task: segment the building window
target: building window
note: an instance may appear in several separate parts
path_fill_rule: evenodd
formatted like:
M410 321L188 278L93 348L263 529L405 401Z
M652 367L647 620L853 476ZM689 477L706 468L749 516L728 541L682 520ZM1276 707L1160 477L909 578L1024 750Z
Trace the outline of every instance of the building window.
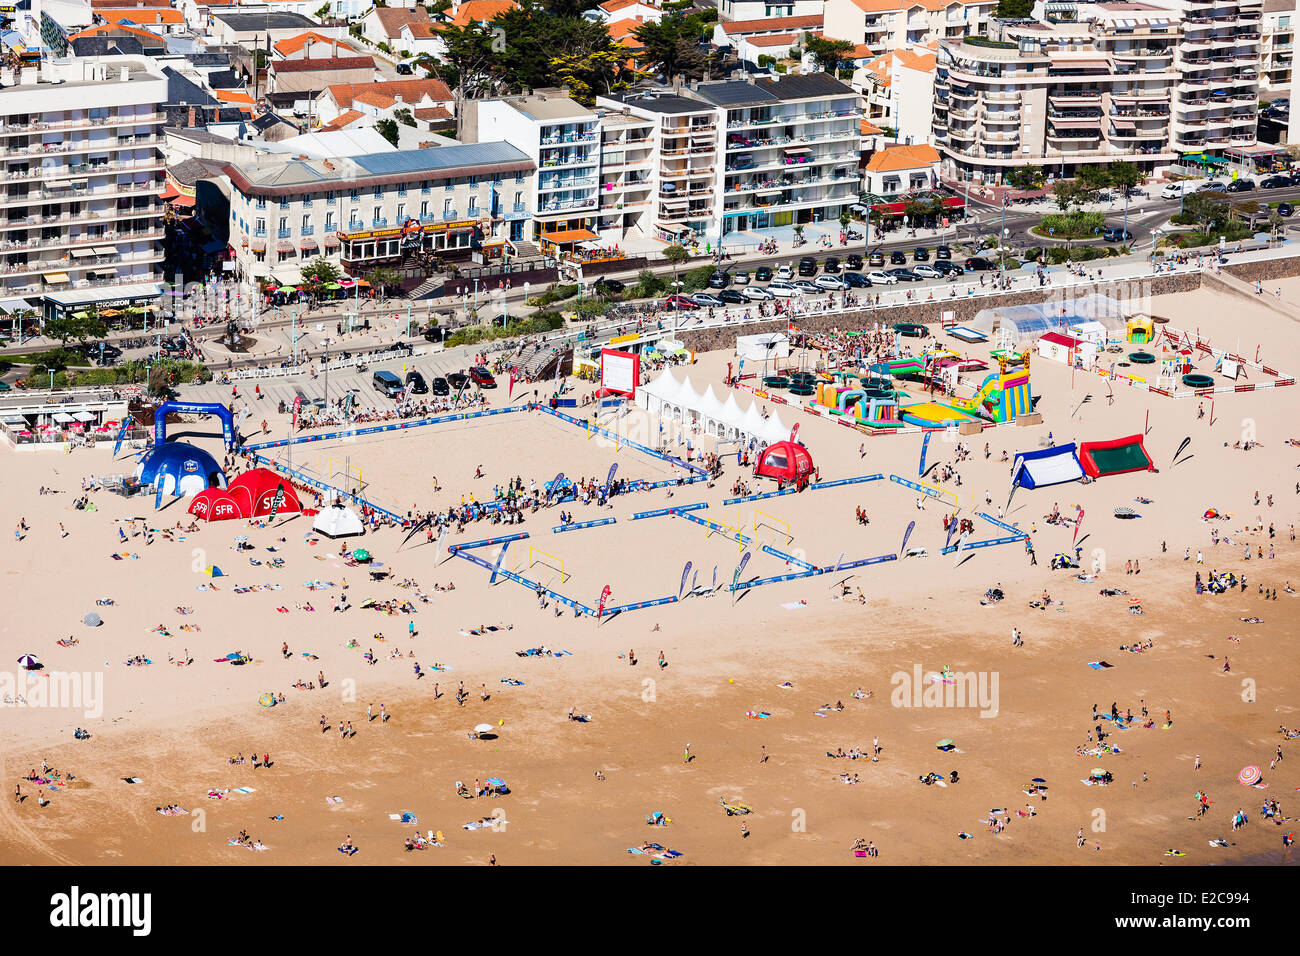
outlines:
M522 183L524 180L524 173L521 171L515 174L515 183Z
M327 211L325 219L324 227L326 231L333 231L335 227L334 218L334 211Z
M468 215L472 217L477 214L477 208L478 196L470 196L468 202Z
M428 208L429 204L428 201L422 201L420 207L420 216L423 220L423 218L428 215Z
M452 210L452 204L453 200L450 198L444 200L444 206L443 213L445 217L450 214Z
M304 233L310 228L310 216L305 214L302 218L301 226Z
M359 201L359 189L353 189L349 191L349 196L352 201Z
M373 198L379 199L383 199L383 191L381 186L375 186L373 190Z
M516 191L514 194L514 202L516 206L523 203L523 191Z
M406 217L406 203L398 203L396 213L396 223L400 224L404 222Z

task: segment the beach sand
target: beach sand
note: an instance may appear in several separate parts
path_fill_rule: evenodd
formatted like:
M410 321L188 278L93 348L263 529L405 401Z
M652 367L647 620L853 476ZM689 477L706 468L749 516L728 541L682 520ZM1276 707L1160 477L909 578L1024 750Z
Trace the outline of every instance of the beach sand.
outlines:
M432 603L339 560L339 542L307 543L308 518L251 530L244 521L209 524L179 540L118 542L116 519L142 515L157 529L183 518L183 501L153 515L152 501L92 493L98 512L74 510L82 476L129 472L130 457L112 461L107 446L68 454L1 452L0 494L30 533L1 542L5 615L0 641L8 661L32 652L50 669L103 675L102 717L71 708L4 707L0 857L4 863L366 864L385 863L650 864L626 849L649 839L682 852L671 864L1196 864L1278 860L1284 831L1257 813L1267 797L1294 816L1300 749L1276 731L1300 723L1300 681L1285 581L1300 582L1291 525L1297 521L1296 389L1219 396L1212 427L1196 406L1118 386L1041 360L1030 368L1045 424L971 435L957 498L963 514L1005 501L1009 473L999 454L1037 447L1050 430L1057 443L1141 433L1159 470L1016 494L1006 520L1035 527L1036 568L1018 544L982 550L960 564L943 555L942 508L884 480L723 509L739 471L732 460L719 481L616 498L611 509L574 505L575 520L615 516L609 527L553 534L560 507L527 517L525 543L565 561L563 592L593 607L607 582L612 605L675 593L687 559L705 586L731 580L737 545L679 517L630 521L633 512L705 500L709 515L752 535L755 506L789 525L790 541L766 523L756 533L819 564L897 551L908 521L930 556L753 589L734 602L725 591L597 622L540 609L532 592L452 556L391 529L358 539L397 579L414 578ZM592 476L661 477L666 466L531 412L449 429L394 433L346 447L380 504L440 506L514 477ZM1300 368L1293 323L1261 305L1207 290L1154 300L1150 309L1235 348L1236 335L1260 342L1265 363L1288 372ZM781 407L812 452L824 479L879 473L916 477L920 436L872 437ZM945 669L997 680L996 715L970 707L898 706L894 680ZM1136 710L1144 698L1157 726L1116 732L1120 755L1075 756L1093 726L1092 707ZM1106 563L1094 584L1047 568L1052 553L1070 550L1073 529L1044 523L1054 504L1083 506L1083 564ZM47 805L13 800L12 786L43 761L78 778ZM1196 597L1184 548L1204 551L1205 567L1247 574L1246 592ZM495 799L457 797L454 783L505 777L512 793ZM702 354L688 374L719 392L729 354ZM402 840L414 831L442 831L446 846L406 854ZM366 598L415 600L415 616L361 609ZM1215 525L1239 544L1212 546L1203 511L1212 507L1233 516ZM745 576L785 573L785 561L757 550ZM829 759L826 750L869 748L880 737L880 761ZM260 854L227 844L242 828L270 847ZM1128 614L1128 596L1101 597L1100 587L1124 588L1142 600L1144 615ZM1268 790L1241 787L1237 772L1259 764ZM226 762L237 753L270 753L269 769ZM983 822L994 807L1011 814L1011 826L994 835ZM880 848L878 860L855 858L849 847L860 836ZM918 775L956 771L959 784L924 787ZM954 445L936 435L928 459L952 462ZM509 822L471 833L461 824L497 813ZM1109 788L1082 784L1094 766L1114 773ZM519 658L515 651L544 645L572 656ZM198 591L209 564L223 567L216 591ZM486 538L506 528L471 524L459 540ZM1048 780L1047 801L1020 791L1035 776ZM1191 821L1199 789L1213 801L1206 819ZM1246 453L1229 447L1247 431L1263 445ZM353 610L330 611L346 578ZM248 666L214 662L237 649L255 658ZM164 818L154 808L171 803L201 813ZM719 801L746 803L753 814L729 818ZM984 608L979 598L998 583L1007 600ZM1172 454L1188 435L1190 460L1171 468ZM1229 817L1241 806L1252 822L1233 834ZM1241 560L1245 541L1264 547L1265 559ZM346 859L335 849L349 834L361 852ZM1275 524L1275 560L1266 535L1241 529ZM469 739L478 723L496 726L495 739ZM282 590L235 594L234 587L274 583ZM327 689L294 690L322 670ZM235 553L233 537L247 534L256 551ZM258 706L266 691L284 692L285 704ZM1135 507L1140 520L1114 519L1116 506ZM672 820L664 829L644 823L654 810ZM1256 584L1280 588L1276 602L1258 596ZM1030 609L1045 588L1059 605ZM123 666L136 653L152 658L151 667ZM338 722L351 720L356 737L339 739ZM866 528L853 521L858 504L872 517ZM470 695L462 708L453 697L461 680ZM938 752L938 739L952 738L959 752ZM105 620L97 629L81 623L94 610ZM1289 759L1267 767L1279 742ZM194 665L171 666L187 647ZM570 706L593 722L568 722ZM1118 648L1151 640L1143 654ZM419 825L389 819L410 810ZM473 636L482 624L511 628Z

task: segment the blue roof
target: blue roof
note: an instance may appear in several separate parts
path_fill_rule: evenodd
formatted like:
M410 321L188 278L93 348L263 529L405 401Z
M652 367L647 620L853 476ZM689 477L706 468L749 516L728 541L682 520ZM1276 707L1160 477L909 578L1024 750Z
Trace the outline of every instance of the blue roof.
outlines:
M488 142L371 154L354 157L354 161L367 172L374 175L389 175L405 173L413 173L459 167L517 162L532 162L527 154L505 142Z

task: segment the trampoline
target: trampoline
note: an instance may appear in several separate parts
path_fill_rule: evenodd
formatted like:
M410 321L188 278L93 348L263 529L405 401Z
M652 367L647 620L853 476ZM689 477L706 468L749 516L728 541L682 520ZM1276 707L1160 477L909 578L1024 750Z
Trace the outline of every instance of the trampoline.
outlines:
M1133 364L1142 365L1147 365L1154 364L1156 360L1156 356L1151 353L1143 351L1137 351L1128 353L1128 358Z
M892 399L895 394L894 390L883 388L872 387L864 390L864 394L867 399L886 400Z
M815 384L818 379L817 374L810 372L798 372L790 374L789 378L790 382L796 384Z
M1208 374L1198 373L1189 373L1182 376L1182 380L1183 384L1195 389L1209 388L1214 386L1214 378Z
M791 384L788 390L791 394L799 396L810 396L814 394L815 390L812 385L804 384Z
M790 379L784 376L769 376L763 379L763 385L768 388L781 389L785 389L789 387L790 383Z
M923 325L912 323L897 323L892 326L893 330L905 337L911 337L918 338L927 336L927 328Z

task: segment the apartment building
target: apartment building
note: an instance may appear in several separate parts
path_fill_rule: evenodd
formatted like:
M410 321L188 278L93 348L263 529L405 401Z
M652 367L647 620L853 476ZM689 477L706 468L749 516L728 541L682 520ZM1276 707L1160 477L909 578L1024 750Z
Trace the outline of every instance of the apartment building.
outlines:
M532 220L513 220L510 238L566 244L594 240L599 198L601 145L600 116L573 100L565 90L545 89L523 95L466 104L474 112L473 137L479 141L506 141L524 152L536 166L537 174L530 182L533 192L525 198Z
M1289 97L1292 73L1292 57L1294 45L1294 23L1297 5L1296 0L1264 0L1262 7L1262 19L1260 89L1261 96L1266 99Z
M680 89L656 89L598 98L597 107L606 109L606 129L619 130L621 123L608 125L615 112L635 120L634 137L644 132L649 142L633 142L634 151L623 154L639 161L641 166L612 167L601 174L603 182L613 184L620 178L633 183L635 197L645 193L648 200L643 212L623 217L635 234L673 242L717 234L720 142L719 114L714 103L688 95Z
M825 0L722 0L717 4L721 21L744 21L773 18L804 17L821 17L825 4Z
M934 89L937 58L933 51L922 48L918 50L893 50L866 62L856 71L852 85L862 93L865 104L865 116L874 126L893 129L896 142L904 145L928 143L932 141Z
M290 285L301 280L301 266L322 254L352 276L362 276L377 266L395 266L414 248L451 259L468 258L473 250L504 238L510 224L528 219L527 200L534 193L535 163L527 154L505 142L485 142L321 160L308 160L278 156L223 168L231 199L230 241L241 278L272 278Z
M1191 144L1185 127L1176 126L1176 89L1184 89L1179 61L1196 52L1181 46L1184 25L1178 13L1147 3L1088 3L1063 12L1062 19L1043 22L994 20L987 37L940 43L936 72L934 116L935 141L943 157L944 177L980 183L998 183L1013 166L1040 165L1056 176L1070 176L1079 166L1128 160L1148 173L1170 165L1182 150L1202 148Z
M164 209L159 199L166 173L161 148L162 105L167 99L167 79L147 58L119 56L90 60L47 61L38 69L0 70L0 163L4 181L0 230L0 307L24 308L24 301L48 317L96 308L135 307L154 302L160 293Z
M720 114L723 173L718 188L719 219L715 223L722 236L739 231L834 220L860 199L861 99L853 89L826 73L816 73L764 79L698 84L692 94L717 106Z
M651 221L658 211L658 156L657 117L644 111L633 112L630 106L624 105L620 110L597 108L601 131L599 210L597 231L616 242L630 234L653 235Z
M864 48L863 54L878 55L891 50L928 45L986 33L997 4L995 0L825 0L824 33L827 38L845 40Z

